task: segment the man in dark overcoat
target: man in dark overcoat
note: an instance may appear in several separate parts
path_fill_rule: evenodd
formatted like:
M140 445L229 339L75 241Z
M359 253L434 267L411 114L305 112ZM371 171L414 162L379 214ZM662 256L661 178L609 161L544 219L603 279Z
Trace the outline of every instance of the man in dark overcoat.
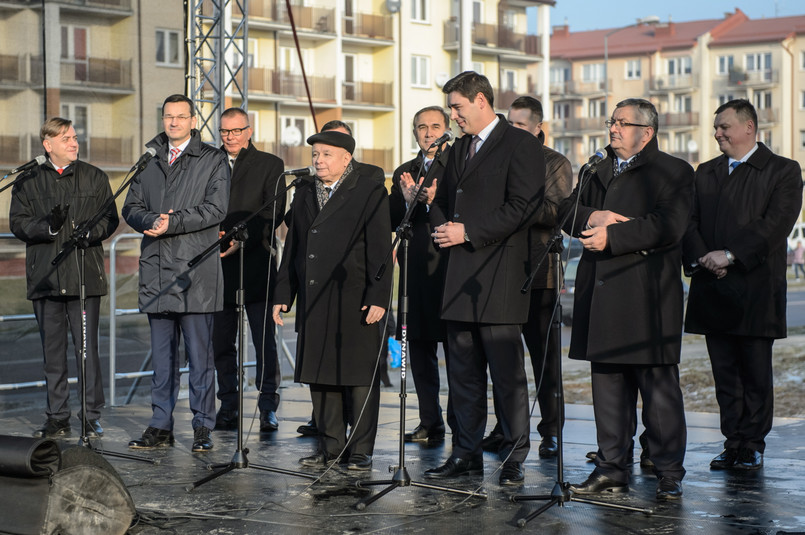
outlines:
M445 174L439 185L430 212L434 242L448 251L448 263L442 299L442 318L446 321L448 345L448 383L456 420L452 454L443 465L426 471L424 477L432 479L481 474L483 470L481 441L485 430L487 410L487 366L491 375L494 394L498 400L504 437L498 454L503 463L498 482L503 485L521 485L524 481L523 463L529 451L529 407L521 329L528 316L529 296L519 291L528 276L529 260L527 230L537 206L544 200L545 168L542 147L536 136L512 126L494 112L492 88L487 78L470 70L456 76L443 87L454 120L465 134L451 149Z
M592 171L584 169L572 195L560 205L560 217L572 213L563 229L581 240L584 250L577 270L570 358L591 361L593 401L598 445L595 469L585 482L570 487L575 494L628 491L629 475L628 462L635 425L637 393L641 395L649 449L658 479L657 499L679 498L682 494L683 465L686 442L686 428L678 368L680 358L683 300L681 273L681 240L685 232L693 196L693 169L685 162L660 151L657 142L658 115L652 103L642 99L628 99L618 103L608 122L610 143L606 149L607 156Z
M284 168L283 160L274 155L258 150L251 141L252 130L248 115L243 109L235 107L223 112L219 130L231 169L229 208L221 227L221 232L229 231L235 224L264 208L247 222L244 255L244 304L255 350L256 366L256 385L258 389L259 428L262 433L278 430L277 410L279 403L278 387L281 381L274 327L269 308L276 277L276 265L271 250L273 232L284 216L285 199L284 195L268 206L262 206L284 189L284 183L279 180ZM217 396L221 403L216 419L216 429L235 429L239 422L238 405L237 347L236 342L239 330L236 293L239 287L240 265L237 241L232 241L220 255L224 279L224 309L215 313L213 339L218 388ZM242 348L241 358L247 358L247 348Z
M763 143L757 142L757 113L749 101L737 98L717 108L714 124L715 138L723 155L700 165L696 171L694 211L684 245L685 265L693 271L685 327L686 331L705 335L712 367L721 420L721 431L725 437L724 451L711 461L711 468L754 470L762 467L766 436L772 428L773 400L772 346L775 339L786 337L786 261L787 237L800 213L802 198L802 176L798 162L773 154Z
M416 428L403 436L406 442L434 443L444 439L445 427L439 400L440 382L437 348L439 342L445 342L444 322L439 317L447 255L434 246L430 235L431 229L428 218L428 210L445 169L449 153L449 145L443 142L441 154L436 158L437 146L430 146L449 129L449 115L439 106L425 107L414 115L413 132L420 150L416 158L402 164L394 171L389 199L392 229L396 229L401 223L410 203L418 202L411 215L411 233L407 263L408 297L407 336L411 371L417 395L420 421ZM421 190L419 202L414 198L416 191L426 174L432 182ZM397 259L401 266L407 259L400 248ZM448 400L448 423L451 423L451 405ZM401 325L398 321L397 337L401 339ZM403 286L400 279L400 293Z
M375 277L389 247L391 234L386 189L380 182L359 175L351 165L355 140L342 132L329 131L313 135L306 141L313 146L312 155L317 176L312 184L296 191L291 210L292 214L275 293L274 320L282 326L281 312L287 311L296 298L297 359L295 381L310 384L313 412L319 433L318 452L299 461L305 466L324 467L338 458L349 448L348 470L371 470L379 407L379 386L375 372L381 344L381 334L377 324L389 306L392 270L386 270L378 282ZM344 413L344 395L349 397L355 412L355 421L347 441Z

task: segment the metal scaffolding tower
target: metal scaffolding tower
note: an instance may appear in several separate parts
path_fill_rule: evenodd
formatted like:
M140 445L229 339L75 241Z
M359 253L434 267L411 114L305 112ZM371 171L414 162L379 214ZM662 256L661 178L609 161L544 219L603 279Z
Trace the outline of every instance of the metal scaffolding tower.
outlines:
M220 146L221 140L218 130L221 114L224 110L226 96L239 101L244 110L248 109L248 28L247 24L249 0L186 0L187 11L186 32L188 43L188 52L186 93L195 103L198 129L204 141Z

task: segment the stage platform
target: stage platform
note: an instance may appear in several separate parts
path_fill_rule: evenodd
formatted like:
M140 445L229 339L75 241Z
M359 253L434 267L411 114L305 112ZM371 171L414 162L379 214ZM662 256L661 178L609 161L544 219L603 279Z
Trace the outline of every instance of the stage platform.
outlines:
M256 432L244 433L250 463L322 477L318 480L251 468L237 469L188 492L185 487L209 474L210 463L230 463L236 448L237 431L213 432L214 450L206 454L191 453L192 433L187 399L181 400L176 412L176 446L150 452L128 451L127 442L142 433L150 416L150 407L143 403L106 409L102 421L106 433L94 446L160 460L159 465L107 457L127 486L140 516L129 532L133 535L160 534L373 534L492 534L537 531L554 534L762 534L805 533L805 419L776 419L768 441L764 469L749 474L709 470L709 460L722 450L717 414L687 413L688 443L683 498L677 502L656 502L656 476L635 466L629 494L600 497L602 501L651 510L652 514L629 512L576 502L551 507L521 530L516 521L541 507L541 502L512 503L510 496L521 494L550 494L557 478L556 460L540 460L537 454L536 414L532 420L532 451L527 460L525 486L514 488L498 486L498 458L485 453L485 475L438 482L467 491L478 489L486 493L486 499L411 486L394 489L361 512L354 506L368 492L375 493L384 487L360 490L355 481L390 479L389 467L399 463L399 390L384 387L381 397L380 421L372 472L354 473L339 465L326 472L301 468L297 459L315 452L315 439L298 436L296 428L308 420L311 409L307 388L296 385L281 388L280 431L263 436ZM566 406L564 480L575 483L584 480L594 466L585 460L585 453L595 448L595 428L591 406L571 405ZM405 465L413 481L422 481L424 470L438 465L450 455L450 434L444 444L431 447L406 443ZM2 434L29 436L43 421L41 408L7 412L0 417ZM416 397L409 394L405 426L409 431L417 424ZM79 436L75 418L71 438L59 441L62 447L74 446ZM246 403L250 416L255 407L256 393L247 392Z

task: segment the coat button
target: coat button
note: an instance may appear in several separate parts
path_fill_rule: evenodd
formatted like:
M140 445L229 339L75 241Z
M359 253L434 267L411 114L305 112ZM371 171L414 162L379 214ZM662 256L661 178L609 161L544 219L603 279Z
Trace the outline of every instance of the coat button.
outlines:
M460 189L457 189L456 193L459 194L463 193L463 189L459 188Z
M311 229L311 233L313 234L317 234L318 232L318 230L314 228L315 229Z
M308 258L311 259L315 259L315 254L309 254Z
M454 213L453 217L454 219L458 219L460 217L459 214L460 213Z
M61 289L60 292L62 294L66 294L66 289Z
M315 280L310 280L309 283L310 287L311 286L315 285Z
M599 285L597 286L602 286L604 285L604 281L602 280L598 280L597 284Z

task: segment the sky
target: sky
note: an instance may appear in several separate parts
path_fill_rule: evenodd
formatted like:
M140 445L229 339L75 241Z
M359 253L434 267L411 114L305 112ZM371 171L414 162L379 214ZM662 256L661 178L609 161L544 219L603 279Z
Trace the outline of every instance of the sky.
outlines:
M663 23L670 19L675 22L708 19L721 19L726 12L734 12L736 7L740 9L751 19L805 15L805 0L674 0L668 1L646 0L556 0L556 5L550 9L551 26L563 25L567 21L571 32L620 27L632 24L639 18L658 15ZM536 8L529 8L529 33L536 33Z

